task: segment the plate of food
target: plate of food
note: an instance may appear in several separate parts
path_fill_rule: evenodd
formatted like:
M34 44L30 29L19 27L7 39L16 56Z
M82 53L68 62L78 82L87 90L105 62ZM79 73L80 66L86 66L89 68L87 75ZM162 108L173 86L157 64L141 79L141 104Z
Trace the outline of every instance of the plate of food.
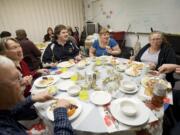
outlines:
M81 61L77 63L77 67L80 69L81 69L85 68L87 64L86 60L81 60Z
M71 67L75 64L73 60L68 60L70 61L65 61L58 64L57 67L66 68L67 68Z
M134 98L120 98L112 101L110 106L110 110L114 118L118 120L120 122L126 125L133 126L139 126L144 124L148 122L150 114L150 110L146 107L144 103L138 99Z
M146 76L141 79L141 83L144 88L144 92L146 96L152 96L154 87L156 83L160 83L164 85L167 89L167 91L171 90L172 88L171 84L165 80L162 79L158 77Z
M129 75L130 76L136 77L140 75L141 73L141 71L140 70L136 68L131 67L125 70L125 74Z
M43 76L35 80L34 85L37 87L44 88L42 87L47 87L54 84L58 81L59 77L54 75L50 75L46 76Z
M81 104L77 99L69 97L59 97L59 99L64 99L68 100L71 104L67 109L67 113L69 120L72 120L78 117L80 114L82 110L82 108ZM52 121L54 121L54 115L53 111L56 107L57 103L57 100L53 101L47 109L46 112L48 118Z
M71 78L71 75L72 77L75 73L71 71L67 71L62 73L59 75L62 79L67 79Z

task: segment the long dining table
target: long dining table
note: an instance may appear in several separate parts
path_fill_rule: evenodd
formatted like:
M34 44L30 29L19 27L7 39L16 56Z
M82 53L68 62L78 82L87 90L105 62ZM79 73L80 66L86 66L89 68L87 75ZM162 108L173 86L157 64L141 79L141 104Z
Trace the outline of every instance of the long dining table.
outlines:
M138 76L132 76L128 75L123 71L116 71L116 66L119 64L127 64L129 60L122 58L116 58L116 65L111 64L113 63L104 64L102 59L98 58L87 58L86 60L87 64L82 67L82 65L74 64L68 67L61 66L51 71L51 76L56 76L57 80L53 85L59 88L59 84L62 84L64 81L64 86L69 85L67 80L74 82L77 85L85 84L89 72L98 72L96 78L96 88L88 87L87 94L87 99L83 100L81 99L80 95L76 96L72 96L68 94L67 90L59 90L55 96L55 98L71 97L77 100L80 105L81 103L81 111L79 115L74 118L71 122L73 128L76 132L78 134L130 134L128 135L138 134L143 130L147 130L150 134L154 135L158 135L162 133L162 119L164 112L163 107L156 109L151 109L146 106L145 102L152 98L144 94L145 88L142 86L141 81L145 74L144 73L143 68ZM144 124L138 125L125 124L112 116L112 104L119 100L124 99L122 98L137 100L142 112L144 108L148 113L148 120ZM120 77L120 81L127 80L136 84L137 90L132 93L127 93L120 90L116 88L112 90L108 89L110 88L104 84L103 81L104 80L118 74ZM38 114L42 119L46 125L50 133L53 134L53 121L48 118L47 113L47 108L51 105L52 101L49 101L44 103L37 103L34 105L36 109ZM99 105L92 103L91 98L93 93L100 90L108 92L111 96L111 101L107 104L103 105ZM80 75L82 79L73 80L72 78L66 79L62 78L60 73L58 71L75 73ZM47 90L47 87L37 87L35 84L30 91L34 94L43 91ZM172 93L170 92L167 97L170 103L172 100ZM110 59L113 57L104 57ZM37 83L36 79L34 84Z

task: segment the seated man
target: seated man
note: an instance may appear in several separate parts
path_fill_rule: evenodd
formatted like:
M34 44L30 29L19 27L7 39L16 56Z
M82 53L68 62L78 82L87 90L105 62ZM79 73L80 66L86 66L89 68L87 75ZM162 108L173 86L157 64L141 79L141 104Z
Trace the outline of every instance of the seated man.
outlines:
M22 92L21 87L23 84L19 72L12 61L6 57L2 56L0 56L0 88L1 92L0 97L0 135L25 135L27 134L23 126L18 123L17 121L26 119L32 116L28 113L31 108L32 105L36 102L44 102L48 100L52 99L52 96L47 93L49 92L42 92L38 94L30 96L23 100L23 96ZM59 100L56 109L54 110L55 124L54 130L54 134L63 135L61 134L69 135L73 134L73 131L70 123L67 116L67 112L66 108L70 105L68 101L64 100ZM3 76L6 75L5 77Z
M45 50L45 51L42 58L43 63L54 63L64 61L66 61L70 59L80 60L81 58L80 54L79 53L79 49L72 41L68 40L69 34L68 36L68 32L66 26L62 25L57 25L55 28L54 32L54 36L55 40L51 43L48 46Z

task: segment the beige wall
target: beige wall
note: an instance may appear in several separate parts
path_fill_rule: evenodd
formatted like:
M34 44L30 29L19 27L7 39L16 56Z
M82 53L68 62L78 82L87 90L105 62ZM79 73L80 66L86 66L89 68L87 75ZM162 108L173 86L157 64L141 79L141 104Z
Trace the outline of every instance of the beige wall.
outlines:
M30 39L35 42L39 42L43 40L43 37L46 32L48 26L54 27L55 25L60 24L69 25L73 27L77 26L79 26L81 31L84 23L84 16L83 1L81 0L0 0L0 31L6 30L10 32L15 36L15 30L22 28L25 29L28 35L29 39Z

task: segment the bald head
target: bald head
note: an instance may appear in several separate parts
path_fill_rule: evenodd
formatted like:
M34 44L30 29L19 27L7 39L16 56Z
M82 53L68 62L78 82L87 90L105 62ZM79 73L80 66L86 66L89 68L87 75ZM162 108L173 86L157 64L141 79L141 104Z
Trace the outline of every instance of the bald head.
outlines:
M0 94L0 109L9 109L15 105L15 104L21 100L20 88L21 88L19 80L19 72L12 61L8 58L0 55Z
M5 75L5 71L9 72L7 71L15 68L15 63L14 65L13 61L8 58L4 56L0 55L0 81L5 78L6 74Z

